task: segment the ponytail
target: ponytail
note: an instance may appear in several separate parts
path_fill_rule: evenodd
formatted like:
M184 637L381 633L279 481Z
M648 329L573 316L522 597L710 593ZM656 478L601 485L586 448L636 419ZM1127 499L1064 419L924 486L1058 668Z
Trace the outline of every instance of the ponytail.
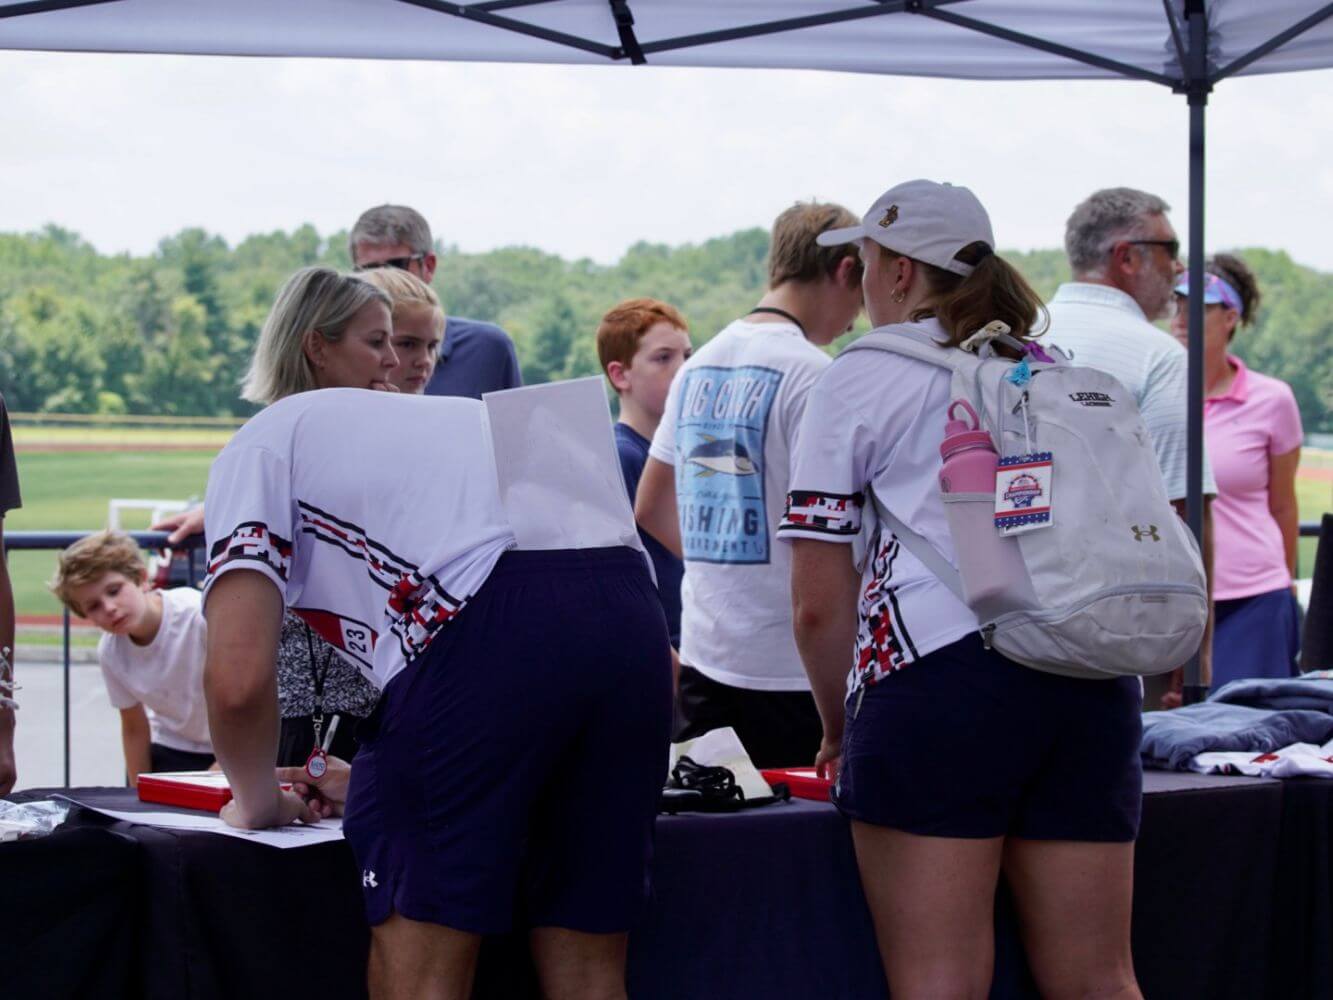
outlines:
M1011 265L983 244L973 244L981 250L969 275L962 276L927 263L915 261L925 272L926 285L931 294L928 304L910 315L914 322L934 316L948 334L950 346L958 346L971 335L993 321L1001 321L1008 326L1012 337L1021 341L1031 340L1045 332L1048 322L1042 301L1023 276ZM967 247L958 255L960 259L973 247Z

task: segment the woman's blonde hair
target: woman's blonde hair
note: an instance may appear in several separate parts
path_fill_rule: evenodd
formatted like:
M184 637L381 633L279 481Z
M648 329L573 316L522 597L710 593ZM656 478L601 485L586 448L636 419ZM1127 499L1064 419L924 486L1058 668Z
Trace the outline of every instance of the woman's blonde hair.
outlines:
M73 613L82 617L83 611L73 597L74 590L96 581L109 572L118 572L136 585L142 585L147 575L147 570L138 546L127 534L114 531L101 531L86 536L64 550L58 558L56 572L48 585L53 594Z
M408 271L392 267L381 267L358 273L358 277L386 294L390 300L393 317L396 321L401 313L409 309L426 308L436 312L441 328L445 321L445 315L441 302L432 287Z
M368 303L378 301L391 308L391 301L385 293L358 276L344 275L328 268L310 267L298 271L289 278L279 291L257 341L250 366L242 382L241 397L253 403L268 404L293 394L318 388L314 370L304 351L305 337L311 331L317 332L330 344L340 340L354 316Z

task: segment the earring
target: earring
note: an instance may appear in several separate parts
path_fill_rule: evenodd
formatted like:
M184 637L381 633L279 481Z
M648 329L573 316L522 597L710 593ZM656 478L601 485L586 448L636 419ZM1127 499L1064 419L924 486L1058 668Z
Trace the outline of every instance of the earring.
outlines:
M905 301L905 292L901 290L897 290L891 295L891 299L894 303L899 304Z

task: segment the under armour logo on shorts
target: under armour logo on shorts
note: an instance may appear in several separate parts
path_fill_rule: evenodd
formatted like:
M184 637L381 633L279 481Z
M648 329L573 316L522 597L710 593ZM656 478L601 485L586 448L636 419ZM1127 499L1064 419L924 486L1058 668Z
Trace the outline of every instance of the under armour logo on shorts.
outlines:
M362 883L363 887L369 887L373 888L378 886L374 872L370 870L365 870L362 875Z
M1145 529L1137 525L1130 526L1136 541L1142 541L1146 538L1154 542L1161 542L1157 526L1151 524Z

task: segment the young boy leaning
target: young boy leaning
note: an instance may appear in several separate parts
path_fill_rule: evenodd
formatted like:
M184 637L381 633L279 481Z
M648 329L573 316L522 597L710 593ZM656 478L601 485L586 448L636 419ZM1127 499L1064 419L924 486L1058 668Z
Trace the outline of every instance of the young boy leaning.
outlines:
M104 632L98 647L99 662L111 704L121 711L122 739L128 783L134 788L140 773L208 769L213 761L202 682L207 634L199 591L189 586L162 591L148 590L146 566L135 543L124 533L103 531L82 539L62 552L50 590L75 614L88 619Z

